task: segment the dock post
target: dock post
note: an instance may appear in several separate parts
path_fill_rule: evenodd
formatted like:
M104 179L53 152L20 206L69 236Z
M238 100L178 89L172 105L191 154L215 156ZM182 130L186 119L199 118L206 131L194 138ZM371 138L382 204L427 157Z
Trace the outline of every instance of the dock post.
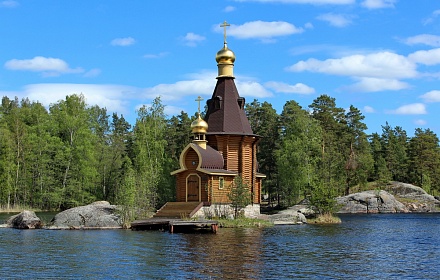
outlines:
M213 223L212 225L211 223L211 228L213 233L216 233L218 228L218 225Z

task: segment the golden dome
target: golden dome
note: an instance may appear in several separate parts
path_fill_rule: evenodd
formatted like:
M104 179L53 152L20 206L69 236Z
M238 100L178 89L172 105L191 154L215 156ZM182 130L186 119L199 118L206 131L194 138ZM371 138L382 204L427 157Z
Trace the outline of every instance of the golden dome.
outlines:
M208 125L200 116L200 114L199 114L197 119L191 123L191 125L192 133L196 134L197 133L206 133L208 129Z
M226 43L225 43L223 48L217 52L216 57L217 64L218 63L224 63L233 64L235 61L235 57L236 59L234 52L228 48Z

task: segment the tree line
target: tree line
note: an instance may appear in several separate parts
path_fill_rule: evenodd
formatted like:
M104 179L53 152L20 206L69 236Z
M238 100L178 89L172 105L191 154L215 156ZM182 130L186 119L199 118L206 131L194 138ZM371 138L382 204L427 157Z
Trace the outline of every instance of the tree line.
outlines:
M160 207L164 202L175 200L175 182L170 172L178 168L180 152L191 140L190 124L196 118L182 111L178 116L166 117L161 99L157 97L150 106L144 106L137 110L137 117L133 126L117 113L108 114L106 108L87 105L83 95L70 95L46 108L40 103L3 97L0 109L0 205L3 209L28 207L45 210L61 210L99 200L104 200L136 209L150 209ZM370 182L375 182L380 186L392 180L407 182L420 186L432 194L438 194L440 190L440 151L438 135L428 129L417 129L412 138L400 127L382 126L382 133L366 134L366 127L362 113L352 105L347 111L336 106L335 99L322 94L306 110L294 101L287 101L279 115L270 103L256 100L246 105L246 111L254 133L261 136L258 153L259 171L268 176L263 182L264 192L283 206L291 205L305 197L322 206L323 211L332 206L333 197L349 193L354 187L365 186Z
M375 182L373 188L385 187L390 181L400 181L414 184L421 187L431 194L438 195L440 190L440 149L438 136L429 129L416 128L413 138L409 137L404 129L399 126L393 128L387 122L382 128L382 133L366 134L367 127L361 111L353 106L346 110L336 106L336 99L323 94L317 98L305 109L293 100L286 102L280 115L268 102L259 103L256 99L245 107L254 132L262 136L257 154L261 172L268 175L264 182L265 192L278 199L280 204L291 205L303 198L307 197L324 212L329 212L334 205L334 197L348 194L355 188L359 190L372 188L371 182Z

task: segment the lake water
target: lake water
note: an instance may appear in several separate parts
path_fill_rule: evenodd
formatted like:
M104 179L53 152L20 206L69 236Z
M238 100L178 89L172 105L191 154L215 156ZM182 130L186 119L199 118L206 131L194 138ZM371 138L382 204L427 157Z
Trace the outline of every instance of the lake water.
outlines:
M281 226L262 229L219 229L218 234L171 234L167 232L116 230L68 231L0 229L0 279L7 279L276 279L440 279L440 214L382 214L378 215L341 215L343 224L325 226L311 225ZM0 221L5 219L2 213Z

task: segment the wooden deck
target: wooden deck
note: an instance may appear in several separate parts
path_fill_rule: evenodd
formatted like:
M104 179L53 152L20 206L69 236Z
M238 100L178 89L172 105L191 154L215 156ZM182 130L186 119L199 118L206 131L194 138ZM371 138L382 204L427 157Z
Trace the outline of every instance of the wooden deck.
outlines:
M216 233L218 230L218 221L210 220L194 220L196 221L188 220L177 219L155 218L143 220L138 220L131 223L131 229L136 231L145 230L155 230L168 231L171 233L183 232L184 233L205 232L209 232Z
M216 233L218 229L218 221L208 220L188 220L203 206L203 202L168 202L160 208L152 218L143 220L137 220L131 223L131 230L154 230L169 231L170 233L179 232L184 232L188 233L195 232L209 232Z

